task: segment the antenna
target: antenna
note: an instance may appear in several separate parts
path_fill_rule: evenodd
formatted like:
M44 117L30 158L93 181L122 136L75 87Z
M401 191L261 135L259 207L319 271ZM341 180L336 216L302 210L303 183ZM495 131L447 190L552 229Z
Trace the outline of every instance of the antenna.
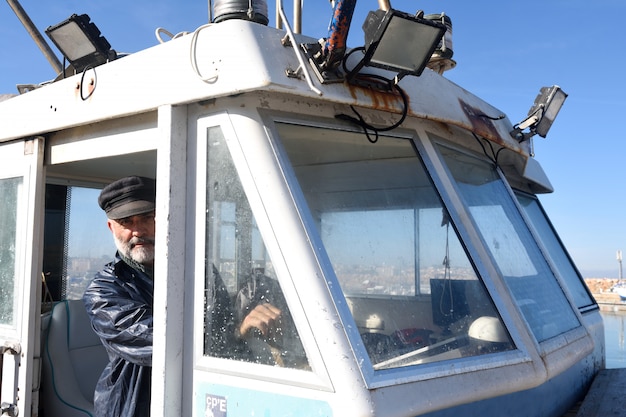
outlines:
M622 273L622 251L620 250L619 249L616 253L616 258L618 262L619 266L619 281L621 281L623 276Z
M42 52L50 64L57 73L62 73L64 68L52 50L34 24L28 15L17 0L7 0L9 5Z

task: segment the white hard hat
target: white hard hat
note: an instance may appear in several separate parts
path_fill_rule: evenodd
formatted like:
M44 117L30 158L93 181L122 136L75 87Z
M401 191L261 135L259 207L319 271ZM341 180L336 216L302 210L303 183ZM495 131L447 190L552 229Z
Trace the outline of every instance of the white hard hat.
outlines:
M483 341L499 343L508 341L508 337L507 332L498 318L489 316L482 316L477 319L470 325L468 333L471 338Z

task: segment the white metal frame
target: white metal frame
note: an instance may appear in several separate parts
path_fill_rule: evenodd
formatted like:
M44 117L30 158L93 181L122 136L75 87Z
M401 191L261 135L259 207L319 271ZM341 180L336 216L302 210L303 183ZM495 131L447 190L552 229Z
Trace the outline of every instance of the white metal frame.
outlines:
M2 373L2 388L0 401L15 404L20 415L29 415L38 408L38 395L33 393L33 387L39 386L38 375L33 369L39 369L40 343L39 331L40 317L41 273L40 269L42 249L40 243L43 239L43 138L37 137L6 144L0 144L0 177L23 177L21 201L18 201L18 242L16 242L16 266L15 321L14 326L2 327L0 331L0 340L4 349L4 357Z
M197 125L197 158L196 187L195 254L196 261L194 265L195 284L194 311L195 322L194 355L194 380L197 373L202 374L205 370L212 373L245 377L238 381L239 385L253 386L258 390L258 380L288 383L292 386L313 387L326 391L330 389L330 384L312 335L299 329L313 372L273 367L271 372L267 372L267 366L239 361L207 357L203 355L202 343L203 322L203 303L205 234L206 228L204 215L206 202L204 198L206 187L206 156L207 128L218 127L222 130L235 164L238 168L242 185L246 191L249 202L278 276L283 292L287 293L295 291L290 280L283 278L292 275L284 260L283 249L273 237L276 226L263 214L267 209L267 203L261 201L263 198L258 190L258 179L253 178L247 166L251 161L247 159L237 138L243 136L236 133L240 130L255 141L259 141L259 135L264 133L263 127L245 116L241 117L223 112L218 114L199 118ZM290 312L296 319L303 316L302 308L290 305ZM258 151L248 150L255 159L260 157ZM236 124L231 118L237 118ZM221 381L229 380L225 376ZM288 300L295 298L287 296Z

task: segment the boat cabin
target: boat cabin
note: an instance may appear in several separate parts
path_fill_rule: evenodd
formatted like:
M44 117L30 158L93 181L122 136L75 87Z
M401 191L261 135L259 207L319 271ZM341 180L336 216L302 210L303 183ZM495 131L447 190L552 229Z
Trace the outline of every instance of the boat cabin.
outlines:
M93 275L115 256L115 246L96 198L104 185L130 174L157 179L152 416L451 416L455 415L560 416L581 397L604 362L603 328L599 310L540 203L540 195L554 190L532 152L532 139L502 111L446 79L440 60L416 74L389 75L389 66L355 64L362 52L346 54L345 68L317 60L319 41L293 32L286 18L283 30L250 19L229 17L148 49L70 74L0 103L0 344L2 348L1 398L3 415L56 417L92 415L93 387L108 358L91 328L80 298ZM253 298L271 302L283 311L281 333L243 337L237 334L238 315Z

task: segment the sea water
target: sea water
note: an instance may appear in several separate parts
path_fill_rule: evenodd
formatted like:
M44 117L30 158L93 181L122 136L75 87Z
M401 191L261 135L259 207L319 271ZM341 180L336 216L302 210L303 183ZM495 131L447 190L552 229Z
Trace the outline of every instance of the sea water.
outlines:
M604 324L605 338L606 368L626 368L626 346L625 342L626 336L626 312L609 312L603 311L601 314Z

